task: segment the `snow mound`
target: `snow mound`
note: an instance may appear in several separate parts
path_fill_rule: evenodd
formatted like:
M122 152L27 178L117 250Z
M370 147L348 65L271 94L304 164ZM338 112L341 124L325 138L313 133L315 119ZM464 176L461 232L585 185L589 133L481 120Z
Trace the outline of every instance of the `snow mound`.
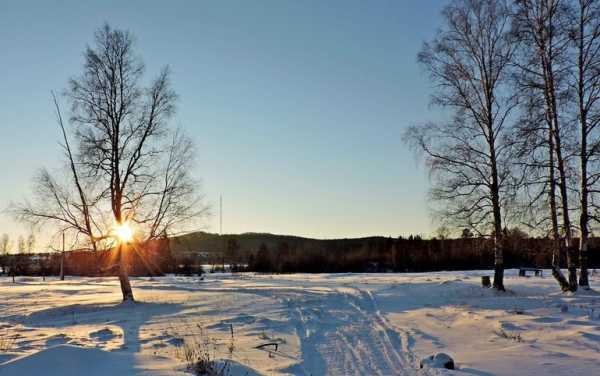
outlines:
M37 353L12 360L0 365L0 374L4 376L37 375L50 375L75 376L80 375L97 376L113 374L114 375L134 375L142 372L136 368L132 354L120 352L108 352L95 348L87 348L63 344L51 347Z

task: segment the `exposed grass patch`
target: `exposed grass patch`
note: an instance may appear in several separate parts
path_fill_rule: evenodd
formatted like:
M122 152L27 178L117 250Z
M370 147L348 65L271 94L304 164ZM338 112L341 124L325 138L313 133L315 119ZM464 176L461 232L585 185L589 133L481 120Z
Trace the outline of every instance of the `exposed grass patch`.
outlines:
M0 353L5 353L11 351L14 347L18 336L17 334L13 335L9 335L9 334L5 332L0 334Z
M175 356L185 362L187 370L198 376L230 376L230 364L229 360L216 361L214 355L218 345L217 341L209 336L206 331L199 323L194 326L189 326L185 328L185 335L181 336L177 342ZM226 345L230 359L235 351L235 339L232 324L230 327L230 338Z

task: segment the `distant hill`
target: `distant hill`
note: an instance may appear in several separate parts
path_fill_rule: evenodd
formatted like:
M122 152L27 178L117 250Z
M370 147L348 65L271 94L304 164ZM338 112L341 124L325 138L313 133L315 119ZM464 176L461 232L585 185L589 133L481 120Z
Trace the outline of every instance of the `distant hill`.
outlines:
M318 239L287 235L281 235L266 233L258 233L226 234L222 235L200 231L170 238L170 242L171 250L175 252L197 252L220 253L225 251L230 240L235 240L238 244L242 252L255 252L263 244L270 249L277 249L285 242L290 249L305 249L326 251L338 248L347 248L360 247L367 243L377 243L391 239L379 236L361 238L339 239Z

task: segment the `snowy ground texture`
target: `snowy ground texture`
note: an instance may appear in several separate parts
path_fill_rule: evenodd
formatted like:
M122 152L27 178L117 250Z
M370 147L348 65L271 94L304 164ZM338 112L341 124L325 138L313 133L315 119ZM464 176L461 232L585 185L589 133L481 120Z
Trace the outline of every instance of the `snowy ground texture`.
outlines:
M18 278L15 285L7 278L0 278L0 375L186 375L185 344L200 343L213 359L226 359L231 375L584 375L598 374L600 367L600 295L594 291L581 291L575 294L562 294L548 271L544 277L518 278L515 270L509 270L505 282L508 292L500 293L480 287L480 276L492 274L486 271L409 274L345 274L297 275L209 274L204 281L194 277L137 278L132 281L138 303L121 304L117 278L67 278L66 282L53 279L43 283L39 278ZM457 370L419 369L419 359L438 352L447 353L455 359ZM600 287L600 276L592 275L591 284ZM278 343L276 352L273 346L256 347L268 343Z

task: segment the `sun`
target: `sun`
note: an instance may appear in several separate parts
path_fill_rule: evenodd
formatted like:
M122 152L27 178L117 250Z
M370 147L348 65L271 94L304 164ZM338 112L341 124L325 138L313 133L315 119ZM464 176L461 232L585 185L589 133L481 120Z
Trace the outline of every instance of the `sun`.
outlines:
M128 222L125 222L119 225L116 225L114 230L116 234L120 241L125 243L130 242L133 238L133 231L131 227L129 226Z

